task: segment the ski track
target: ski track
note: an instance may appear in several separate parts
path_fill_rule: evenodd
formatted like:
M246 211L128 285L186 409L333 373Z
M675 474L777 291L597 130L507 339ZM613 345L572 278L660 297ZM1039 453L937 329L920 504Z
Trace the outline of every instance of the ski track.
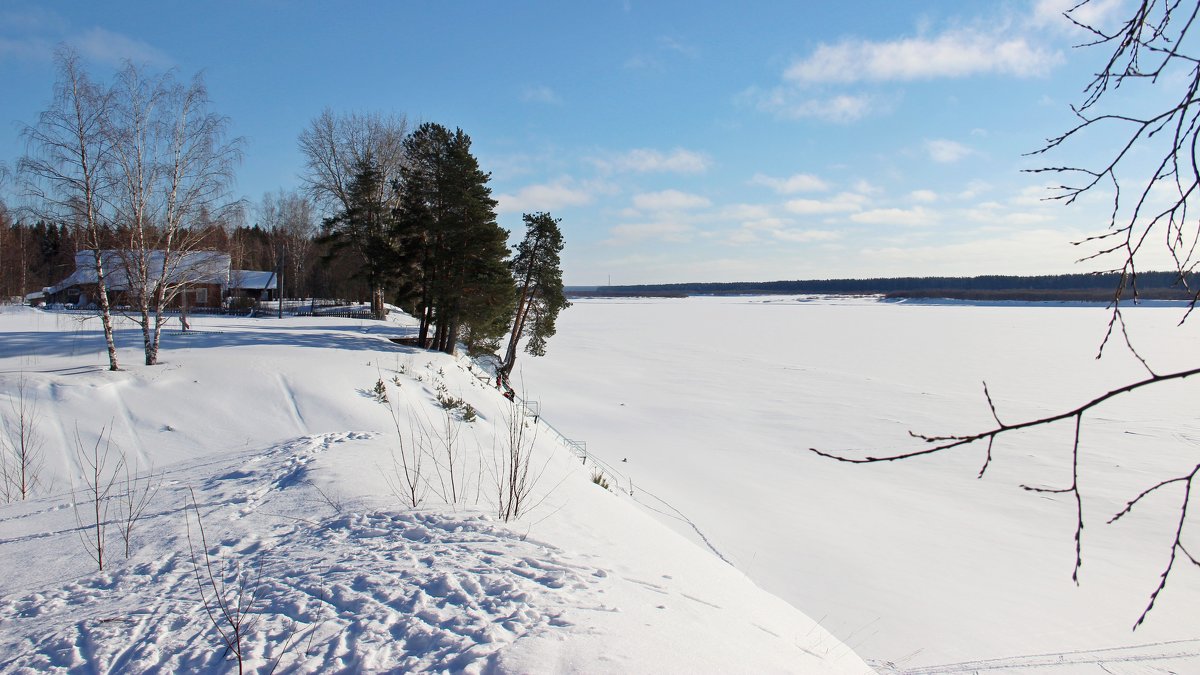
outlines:
M266 529L253 520L274 515L261 510L266 503L285 510L319 502L306 478L310 461L341 444L371 437L365 433L337 433L304 437L226 461L194 490L217 580L232 594L244 578L259 597L248 621L245 658L252 667L279 667L281 672L378 671L484 672L492 655L524 636L574 624L572 612L592 610L617 611L600 600L610 572L572 559L554 547L526 539L478 514L445 515L423 511L341 513L315 521L273 519ZM158 557L115 562L106 570L54 586L0 596L0 663L5 673L50 672L227 672L231 665L203 607L180 511L192 494L185 484L164 485L145 529L164 534L173 518L177 524L174 540L160 543ZM194 512L188 508L197 555L202 557ZM76 536L69 528L51 536ZM310 507L304 515L319 518Z
M299 408L294 391L287 379L283 374L278 374L278 379L283 391L285 399L289 405L289 412L299 432L303 434L308 433L308 426Z
M119 387L115 386L111 390L112 399L119 416L125 426L128 437L133 441L137 466L146 467L150 464L144 444L137 430L137 426L129 408L121 395ZM110 439L114 430L110 426L108 432Z

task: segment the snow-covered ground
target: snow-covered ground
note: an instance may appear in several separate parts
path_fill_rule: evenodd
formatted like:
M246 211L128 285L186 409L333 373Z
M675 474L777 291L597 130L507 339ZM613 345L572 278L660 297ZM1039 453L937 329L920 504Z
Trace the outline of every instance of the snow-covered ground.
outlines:
M1182 558L1144 625L1131 631L1168 563L1183 493L1182 483L1159 490L1116 524L1105 524L1131 498L1163 479L1187 473L1200 461L1200 429L1194 380L1161 384L1102 405L1082 421L1080 480L1085 524L1079 586L1073 584L1075 509L1072 495L1026 492L1021 486L1064 488L1071 484L1071 423L1009 435L996 443L992 465L980 480L986 445L899 463L852 466L817 457L807 449L888 451L916 448L907 431L935 434L981 431L993 422L980 383L986 380L1003 421L1016 422L1074 407L1114 387L1146 377L1146 371L1117 341L1101 361L1094 359L1110 315L1100 306L881 302L872 299L760 298L580 300L563 314L546 358L520 360L515 375L551 421L587 444L588 452L616 467L621 485L680 533L714 549L752 579L812 617L880 670L915 672L1200 672L1200 570ZM1200 324L1195 316L1181 328L1178 305L1128 308L1129 334L1158 373L1197 366ZM1200 533L1192 522L1184 536L1200 549Z
M0 669L4 672L231 672L237 668L216 631L231 628L217 609L212 620L204 605L243 598L240 642L248 667L279 672L869 672L853 651L800 611L759 588L748 578L763 567L739 558L740 571L648 515L643 494L613 472L608 492L592 482L595 463L585 463L546 425L525 420L536 483L528 513L508 524L496 519L497 475L502 474L512 408L468 361L396 345L387 338L412 333L411 324L327 319L244 319L194 317L192 334L165 333L160 366L140 366L138 334L126 324L118 332L124 371L108 373L96 321L24 308L0 309L0 412L10 426L22 381L28 402L36 401L45 462L33 499L0 505ZM633 445L612 444L595 430L627 421L609 392L613 375L571 367L538 385L574 383L575 394L549 405L566 434L577 419L610 455L629 454L630 474L678 484L671 498L727 524L735 513L727 500L759 497L707 490L682 499L723 449L707 446L672 471L649 471L653 432ZM153 499L134 529L128 558L115 521L107 527L104 572L87 552L90 518L77 451L107 447L110 471L120 456L146 478ZM825 574L852 559L854 564L808 584L845 588L844 579L886 563L886 543L857 557L812 543L806 554L817 568L796 564L794 575ZM432 450L421 470L426 500L418 509L402 503L397 462L424 439ZM747 536L792 542L803 540L774 500L744 525ZM478 413L476 421L457 423L456 458L448 459L439 395L468 401ZM115 482L107 520L117 521L126 484L123 471ZM731 480L763 466L757 459L744 467L725 458ZM707 381L704 363L670 376ZM660 390L649 387L627 399L636 409ZM743 553L722 532L717 548ZM385 383L387 405L372 393L377 380ZM649 373L664 363L647 350ZM592 420L578 405L593 405Z

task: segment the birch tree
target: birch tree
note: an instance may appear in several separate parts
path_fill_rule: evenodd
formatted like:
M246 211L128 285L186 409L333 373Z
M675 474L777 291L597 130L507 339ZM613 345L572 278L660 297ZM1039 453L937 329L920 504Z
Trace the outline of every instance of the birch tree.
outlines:
M404 116L356 113L337 115L327 108L300 134L299 143L307 162L302 177L310 197L330 218L341 217L355 209L382 213L393 211L398 205L400 193L400 173L405 161L404 139L407 131L407 121ZM372 309L376 318L383 318L386 291L383 276L375 275L376 283L370 288ZM372 204L364 206L362 188L356 181L367 166L377 174L376 188L371 194ZM356 251L365 264L373 262L367 242L351 242L348 249Z
M55 61L58 74L51 103L40 115L36 125L27 126L21 131L28 148L18 164L18 171L36 216L52 223L67 223L72 229L79 245L91 251L97 286L97 299L108 354L109 370L119 370L107 283L109 272L101 252L109 240L111 223L105 210L111 184L104 168L112 158L114 140L107 127L113 97L109 91L93 82L80 65L78 55L67 47L56 51Z
M279 292L281 297L288 297L284 284L291 290L291 297L300 297L306 295L309 264L312 255L313 241L316 231L313 202L296 192L282 190L264 195L258 208L258 220L261 227L274 237L276 251L272 253L276 269L282 271L284 278L280 280ZM277 259L282 253L282 260Z
M199 274L207 274L202 258L188 255L198 250L207 230L198 226L240 205L228 197L234 167L241 157L241 139L226 140L229 119L208 110L210 103L203 79L198 75L187 85L177 82L172 74L153 76L128 62L117 78L106 132L113 140L112 161L108 164L117 226L121 235L121 253L131 302L142 333L146 365L156 365L165 309L183 287Z

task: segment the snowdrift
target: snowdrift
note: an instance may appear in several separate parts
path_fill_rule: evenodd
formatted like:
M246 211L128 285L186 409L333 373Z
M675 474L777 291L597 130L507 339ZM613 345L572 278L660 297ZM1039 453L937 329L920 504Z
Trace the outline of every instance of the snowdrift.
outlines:
M191 333L166 332L159 367L140 366L138 335L127 325L118 330L124 371L108 373L98 324L79 315L9 307L0 312L0 410L8 433L18 423L8 402L33 402L43 461L31 499L0 505L0 662L8 672L231 672L240 653L245 668L279 672L872 672L850 649L801 612L759 588L729 564L648 516L614 475L607 490L593 482L604 474L548 427L499 395L484 372L471 362L392 343L414 329L402 317L388 323L316 318L274 320L195 317ZM514 431L520 431L531 483L520 518L501 520ZM112 489L102 504L104 570L95 561L96 521L84 456L108 460L99 483ZM130 493L148 498L139 518L123 515Z

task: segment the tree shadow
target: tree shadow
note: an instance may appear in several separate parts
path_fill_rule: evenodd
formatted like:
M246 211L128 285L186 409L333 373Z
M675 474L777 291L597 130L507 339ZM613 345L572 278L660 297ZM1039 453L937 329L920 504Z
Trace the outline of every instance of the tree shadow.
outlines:
M279 326L229 326L227 331L220 325L183 332L177 329L163 330L159 347L165 352L177 349L204 349L249 346L265 346L405 353L420 353L420 348L398 344L391 340L414 336L417 329L385 324L366 327L350 323L329 323L313 322L312 324ZM0 350L0 357L13 356L65 357L92 354L107 350L103 335L99 329L79 329L66 331L20 331L4 333ZM141 330L121 328L113 332L118 349L141 349L143 345Z

